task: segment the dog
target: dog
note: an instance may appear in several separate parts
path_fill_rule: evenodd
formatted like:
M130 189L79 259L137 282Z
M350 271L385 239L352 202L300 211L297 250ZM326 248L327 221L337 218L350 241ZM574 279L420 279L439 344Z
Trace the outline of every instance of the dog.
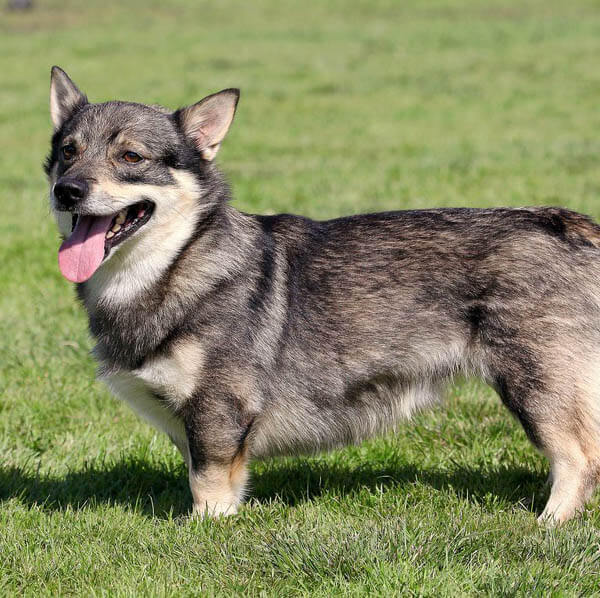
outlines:
M247 487L249 459L281 454L314 452L354 443L391 429L415 411L440 402L445 384L457 374L480 377L491 385L550 463L551 495L539 519L559 524L581 512L600 479L600 227L586 216L560 208L437 209L366 214L319 222L289 214L263 216L242 213L229 205L230 191L213 161L234 118L240 90L229 88L179 110L120 101L92 104L62 69L52 67L50 109L54 131L45 169L50 183L50 204L63 240L57 257L62 274L76 285L78 297L87 311L101 378L115 394L172 439L186 462L196 516L236 514Z

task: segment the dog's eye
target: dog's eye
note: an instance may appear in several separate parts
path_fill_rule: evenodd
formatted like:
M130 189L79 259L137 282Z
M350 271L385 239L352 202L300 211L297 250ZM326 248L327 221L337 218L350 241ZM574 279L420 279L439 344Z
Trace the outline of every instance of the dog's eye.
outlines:
M74 145L72 144L67 144L61 148L62 155L65 160L70 160L74 157L76 153L76 149Z
M140 162L143 158L138 154L132 151L128 151L123 154L123 159L127 162L132 163L136 163Z

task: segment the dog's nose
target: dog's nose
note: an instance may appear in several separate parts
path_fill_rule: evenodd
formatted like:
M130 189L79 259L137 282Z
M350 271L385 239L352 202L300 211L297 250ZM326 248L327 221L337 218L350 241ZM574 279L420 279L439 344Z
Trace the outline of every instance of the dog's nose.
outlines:
M54 196L61 205L66 208L71 208L86 197L88 190L88 186L85 181L69 178L62 178L55 184L54 191Z

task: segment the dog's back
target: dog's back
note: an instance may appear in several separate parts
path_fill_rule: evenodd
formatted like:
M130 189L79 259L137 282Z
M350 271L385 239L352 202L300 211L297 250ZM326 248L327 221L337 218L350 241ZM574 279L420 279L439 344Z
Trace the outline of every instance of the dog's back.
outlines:
M525 394L554 369L564 381L573 359L591 375L600 346L600 228L584 216L554 207L517 210L435 210L366 215L313 224L287 217L258 218L276 241L268 279L284 276L279 288L264 289L260 305L273 305L269 317L273 363L279 364L268 378L274 409L266 409L264 417L280 424L264 433L256 426L256 453L282 448L325 446L358 440L396 422L400 416L437 399L440 383L457 373L478 374L494 385L534 441L542 445L534 420L525 405L538 404ZM546 396L545 409L562 404L562 398ZM278 321L281 304L285 304L286 319ZM280 295L274 305L267 296ZM305 425L312 412L312 424Z

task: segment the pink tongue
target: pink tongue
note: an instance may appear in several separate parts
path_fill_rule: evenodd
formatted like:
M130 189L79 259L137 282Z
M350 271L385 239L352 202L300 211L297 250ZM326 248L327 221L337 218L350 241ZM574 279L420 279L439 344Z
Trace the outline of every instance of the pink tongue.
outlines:
M71 234L62 244L58 253L58 261L60 270L64 277L73 282L83 282L89 279L100 265L104 257L105 237L114 216L79 216L75 228Z

